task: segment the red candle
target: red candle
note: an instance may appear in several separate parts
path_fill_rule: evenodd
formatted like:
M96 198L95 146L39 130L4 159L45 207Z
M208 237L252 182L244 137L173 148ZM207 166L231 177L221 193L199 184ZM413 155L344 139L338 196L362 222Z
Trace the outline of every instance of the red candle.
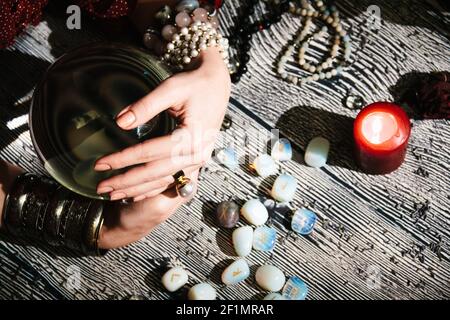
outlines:
M356 118L354 124L353 132L355 144L356 159L358 164L364 172L372 174L384 174L389 173L395 170L401 165L404 160L411 129L409 118L402 108L394 104L386 102L378 102L369 105L362 109Z

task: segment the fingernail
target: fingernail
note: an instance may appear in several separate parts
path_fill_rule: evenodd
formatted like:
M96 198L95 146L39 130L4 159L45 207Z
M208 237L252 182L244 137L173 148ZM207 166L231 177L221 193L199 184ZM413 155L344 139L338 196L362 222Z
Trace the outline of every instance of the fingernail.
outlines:
M100 194L108 193L113 191L114 189L112 187L106 186L107 187L102 187L97 189L97 193Z
M142 196L135 197L133 200L136 202L140 201L146 198L146 196L144 195L140 195Z
M119 127L126 128L133 124L135 122L136 118L133 112L131 111L129 111L118 117L117 121L116 121Z
M125 194L121 192L116 192L118 193L112 193L110 197L110 198L112 201L122 199L126 197L126 194Z
M102 163L98 164L96 164L94 168L94 170L99 171L105 171L110 170L112 169L110 165Z

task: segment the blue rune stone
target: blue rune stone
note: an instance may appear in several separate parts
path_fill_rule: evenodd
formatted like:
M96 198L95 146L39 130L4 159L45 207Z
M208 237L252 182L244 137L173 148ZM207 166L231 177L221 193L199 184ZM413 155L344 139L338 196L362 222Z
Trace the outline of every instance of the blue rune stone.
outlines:
M239 165L238 158L236 152L233 148L229 147L226 148L221 150L216 154L216 157L221 164L233 171L237 169Z
M306 297L308 292L308 287L306 283L298 277L297 276L293 276L288 279L282 291L282 295L288 300L305 300Z
M272 158L279 161L286 161L291 159L292 157L292 153L293 153L291 144L289 140L285 138L281 138L273 144L271 154Z
M296 211L292 219L291 226L294 231L302 235L306 235L310 234L313 230L317 217L315 213L311 211L304 208L301 208Z
M253 241L253 247L255 250L266 251L270 251L274 248L276 241L276 231L274 228L265 226L260 226L254 230Z

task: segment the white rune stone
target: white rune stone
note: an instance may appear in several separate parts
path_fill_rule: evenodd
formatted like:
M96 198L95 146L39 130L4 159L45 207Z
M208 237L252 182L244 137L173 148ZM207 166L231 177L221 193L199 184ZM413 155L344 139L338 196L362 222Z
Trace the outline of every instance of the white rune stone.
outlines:
M216 291L210 284L206 283L199 283L190 288L189 292L188 293L188 299L191 300L216 300Z
M268 176L276 174L278 169L278 166L272 157L266 154L263 154L254 159L253 166L257 173L262 177L268 177Z
M277 292L282 289L286 281L285 276L282 271L278 268L272 265L263 265L257 269L255 276L256 281L260 287L267 291Z
M288 139L284 138L282 138L277 141L276 141L272 147L271 154L272 158L273 158L279 161L286 161L291 159L292 157L292 148L290 143Z
M233 285L245 280L249 275L250 271L249 267L247 263L244 259L241 259L237 260L231 264L223 271L222 276L222 282L227 285Z
M251 199L244 204L241 209L241 213L248 222L256 226L258 226L262 225L267 221L268 217L268 212L265 206L257 199Z
M298 184L296 178L288 174L283 174L278 176L273 185L271 192L272 197L276 200L280 202L289 202L293 200Z
M243 257L248 255L251 253L253 241L253 228L249 226L244 226L234 230L232 236L232 240L235 251L237 255Z
M330 147L330 143L327 139L320 137L316 137L310 141L306 149L305 154L304 160L307 165L313 167L321 167L326 164Z

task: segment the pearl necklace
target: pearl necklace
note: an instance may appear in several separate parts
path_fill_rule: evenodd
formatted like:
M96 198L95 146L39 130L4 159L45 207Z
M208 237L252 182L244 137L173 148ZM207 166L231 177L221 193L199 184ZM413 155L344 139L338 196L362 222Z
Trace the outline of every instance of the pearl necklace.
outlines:
M329 79L341 73L344 63L350 59L351 51L350 39L343 27L340 21L339 14L335 6L328 8L324 5L323 1L316 1L317 11L307 0L302 0L299 8L296 3L292 2L290 4L289 12L305 18L305 25L298 35L293 44L289 45L277 64L277 72L281 78L296 85L302 85L312 81L316 81L325 79ZM335 35L333 44L330 51L330 56L323 62L316 66L306 61L306 53L312 40L317 40L327 34L329 27L334 30ZM301 79L299 76L288 74L285 70L285 65L296 49L299 49L298 58L298 64L305 71L312 74ZM325 25L321 30L314 34L307 36L310 32L313 18L319 18ZM338 56L343 42L343 57Z

